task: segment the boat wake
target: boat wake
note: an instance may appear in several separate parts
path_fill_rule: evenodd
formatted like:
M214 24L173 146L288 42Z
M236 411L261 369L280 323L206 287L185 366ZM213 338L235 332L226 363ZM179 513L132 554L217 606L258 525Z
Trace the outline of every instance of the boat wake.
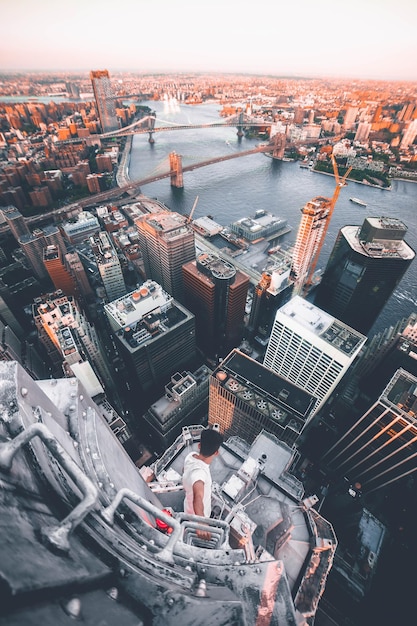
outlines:
M413 305L417 306L417 298L413 296L410 292L395 292L394 295L398 300L411 302Z

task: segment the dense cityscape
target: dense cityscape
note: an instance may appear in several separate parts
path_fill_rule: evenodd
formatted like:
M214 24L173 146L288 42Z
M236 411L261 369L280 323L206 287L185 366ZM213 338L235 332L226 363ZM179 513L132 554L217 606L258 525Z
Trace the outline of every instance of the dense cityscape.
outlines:
M12 574L15 558L10 550L4 557L8 594L0 624L27 624L43 615L32 591L43 588L41 600L58 624L80 615L72 600L82 598L86 623L99 623L98 598L88 606L88 593L119 590L114 622L149 624L293 624L357 626L406 622L413 610L407 575L417 553L414 529L417 516L416 469L417 312L393 318L382 331L372 331L385 306L415 263L412 226L400 215L364 213L356 225L346 222L332 241L327 233L340 194L353 181L368 189L391 191L395 182L417 183L417 83L281 77L234 74L144 74L96 69L88 73L4 72L0 75L0 353L3 383L1 445L37 425L46 446L31 443L33 459L15 461L11 471L0 448L1 479L11 492L34 463L43 477L26 501L18 489L31 491L35 478L17 488L12 506L2 497L2 511L30 510L34 493L50 516L61 518L89 489L82 480L95 482L100 495L69 540L79 542L71 554L76 565L53 584L45 573L36 582L36 562L59 569L69 549L58 524L50 556L42 556L35 537L44 522L36 518L28 532L26 514L20 513L12 539L30 544L33 581L23 584L24 565ZM234 168L258 151L274 162L333 177L333 191L307 199L292 223L267 206L260 210L244 205L239 219L220 225L213 215L194 216L199 198L182 214L146 193L148 184L161 179L176 192L187 186L188 172L233 158ZM186 447L197 444L202 427L220 429L225 441L220 459L213 465L213 512L209 524L213 544L204 545L182 512L181 470ZM188 162L176 150L175 131L211 128L233 128L240 149ZM133 142L142 134L150 146L169 135L169 157L164 169L132 179ZM156 111L161 103L177 111L215 106L218 118L198 124L167 121ZM49 430L71 458L58 468ZM115 527L116 492L130 491ZM279 582L270 583L267 563L279 569ZM348 202L366 208L365 200L352 195ZM323 268L319 264L325 244L330 250ZM57 597L65 611L55 615ZM294 229L291 246L284 238ZM125 552L116 552L126 538Z

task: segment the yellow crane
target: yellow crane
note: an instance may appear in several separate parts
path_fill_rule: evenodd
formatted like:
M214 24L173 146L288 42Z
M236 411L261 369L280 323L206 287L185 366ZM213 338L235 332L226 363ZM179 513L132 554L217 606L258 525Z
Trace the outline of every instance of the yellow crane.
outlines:
M304 286L304 293L306 293L311 286L314 273L321 251L324 241L330 222L334 209L342 187L346 185L346 181L353 167L348 168L343 177L340 177L336 160L332 152L331 158L336 184L333 195L329 202L328 214L327 215L322 228L320 243L316 250L314 255L312 258L308 274Z

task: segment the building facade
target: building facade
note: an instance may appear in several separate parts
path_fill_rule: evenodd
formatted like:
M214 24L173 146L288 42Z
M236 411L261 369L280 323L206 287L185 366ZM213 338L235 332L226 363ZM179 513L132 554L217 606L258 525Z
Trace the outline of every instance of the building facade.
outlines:
M155 214L146 214L134 219L139 235L139 240L145 269L146 277L155 281L176 299L183 301L183 281L182 266L195 258L195 239L194 232L187 223L187 218L177 213L161 211Z
M377 401L351 426L323 456L322 463L339 476L346 476L364 492L376 491L415 473L417 469L417 378L405 370L398 369Z
M158 385L163 384L181 367L187 367L195 356L195 327L194 316L154 281L148 280L136 291L132 292L103 306L115 338L118 349L126 368L131 383L137 388L146 391Z
M322 407L354 361L366 340L365 336L320 309L297 295L277 311L263 364L281 376L317 398L314 414Z
M102 132L104 133L116 130L119 128L119 123L116 115L115 102L113 95L110 78L108 70L96 70L90 72L90 78L92 83L93 91L97 107Z
M126 293L126 287L120 262L116 251L112 243L108 234L104 232L101 232L96 235L89 238L96 262L103 284L106 294L107 300L110 302L122 296Z
M242 338L246 299L249 285L249 277L235 268L232 264L213 253L204 252L198 255L197 259L183 265L184 287L185 291L184 301L189 310L193 312L196 317L197 344L206 355L213 356L223 356L240 342Z
M262 430L266 430L291 446L297 439L312 414L317 398L297 387L266 367L235 348L221 363L210 377L209 406L209 424L218 424L221 432L228 436L239 435L251 444Z

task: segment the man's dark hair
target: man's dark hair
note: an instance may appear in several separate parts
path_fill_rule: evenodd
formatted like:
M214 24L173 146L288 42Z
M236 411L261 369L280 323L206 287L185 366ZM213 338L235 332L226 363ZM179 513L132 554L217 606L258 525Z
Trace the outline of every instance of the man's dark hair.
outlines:
M200 445L200 452L203 456L208 457L214 454L220 447L223 441L223 437L219 431L212 429L207 428L203 430L201 434Z

